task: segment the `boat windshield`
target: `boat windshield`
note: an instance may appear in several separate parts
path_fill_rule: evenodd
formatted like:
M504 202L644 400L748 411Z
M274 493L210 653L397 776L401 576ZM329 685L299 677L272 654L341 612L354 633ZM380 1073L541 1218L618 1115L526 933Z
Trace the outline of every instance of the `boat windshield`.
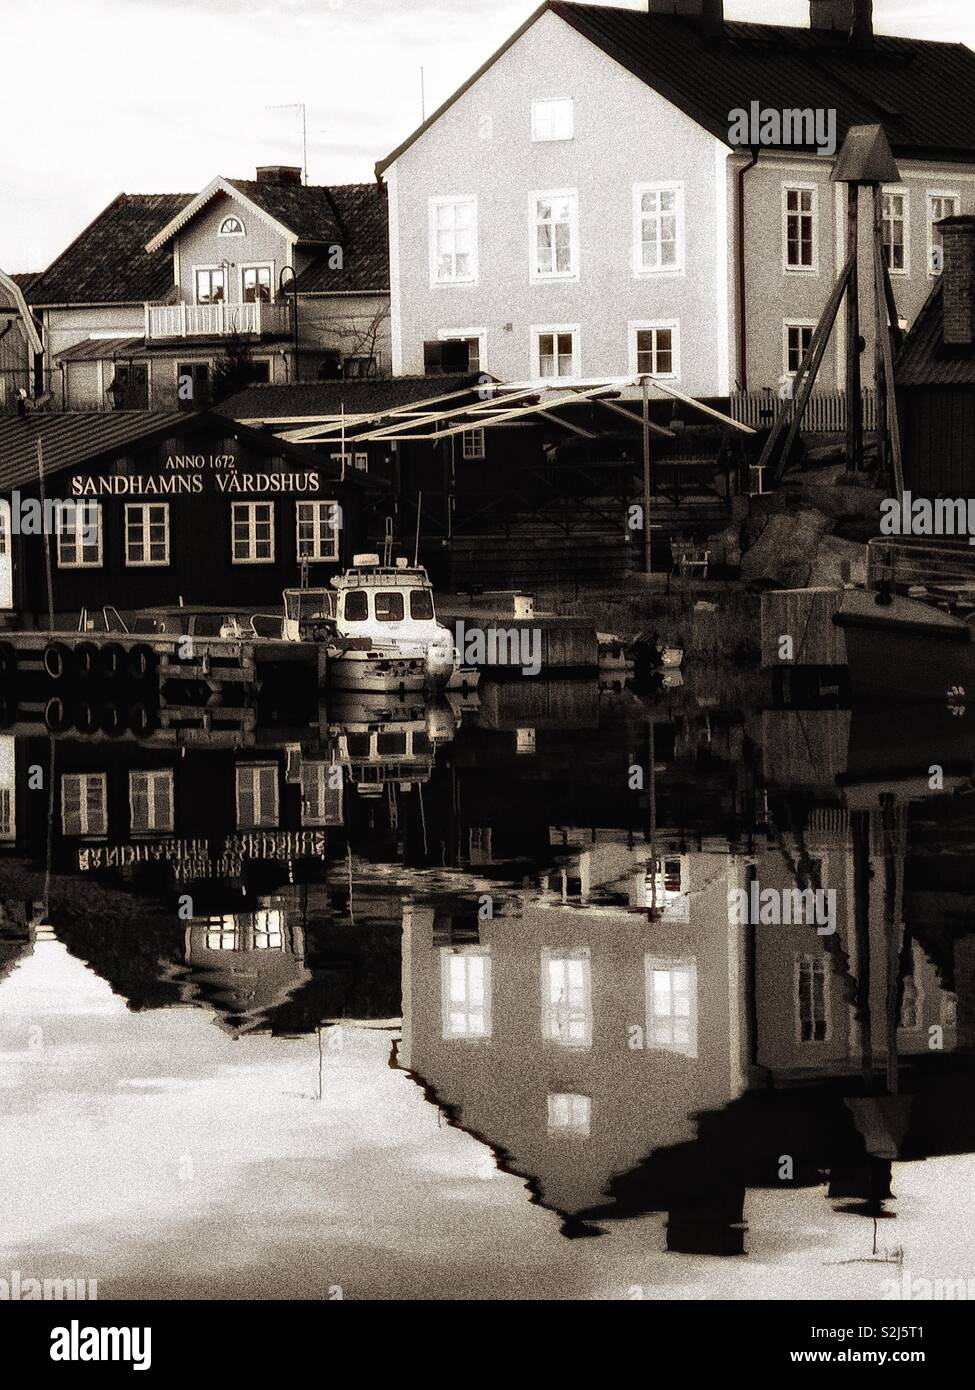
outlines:
M293 621L304 622L319 618L334 618L334 595L328 590L308 589L310 590L288 590L285 594L285 603L286 617Z

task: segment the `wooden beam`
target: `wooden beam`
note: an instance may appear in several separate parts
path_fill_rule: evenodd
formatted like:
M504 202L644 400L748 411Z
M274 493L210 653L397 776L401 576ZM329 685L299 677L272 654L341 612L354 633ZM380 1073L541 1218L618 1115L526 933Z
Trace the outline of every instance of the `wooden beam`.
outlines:
M878 435L886 431L889 443L896 495L899 503L903 503L904 489L903 465L894 376L892 341L888 325L884 325L881 335L881 351L883 360L884 390L882 400L878 391L877 412L882 412L878 421ZM879 299L882 293L886 264L883 252L882 225L877 225L875 232L874 245L875 291ZM881 325L882 315L878 314L878 330Z
M719 421L743 434L752 435L756 433L754 429L713 408L650 375L649 380L650 385L679 400L700 412Z
M527 406L518 407L499 416L491 417L491 424L542 412L555 410L565 405L588 399L598 392L605 390L605 382L583 391L571 391L559 399ZM434 442L463 433L473 427L477 427L477 417L474 415L474 422L453 426L434 435L423 435L401 436L405 438ZM394 426L387 430L380 430L357 438L359 443L368 439L395 438L399 427Z
M597 398L595 404L622 416L633 424L636 429L641 426L641 417L615 402ZM669 429L657 425L652 422L648 422L650 432L660 437L675 438L675 433Z

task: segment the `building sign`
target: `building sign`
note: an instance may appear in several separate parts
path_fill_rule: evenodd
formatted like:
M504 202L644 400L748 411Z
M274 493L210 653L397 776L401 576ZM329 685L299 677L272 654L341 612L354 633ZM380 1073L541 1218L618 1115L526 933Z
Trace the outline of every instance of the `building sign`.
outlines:
M122 471L105 475L77 475L72 478L71 489L75 497L115 496L120 497L198 495L207 491L228 495L311 494L320 491L320 475L314 471L286 471L274 467L259 471L241 471L239 458L233 452L211 453L182 453L167 451L159 456L159 472L146 474Z
M221 841L212 841L208 838L153 840L78 849L78 865L81 872L128 868L143 864L168 863L177 882L239 876L247 862L285 862L295 859L325 859L327 839L324 831L311 831L275 831L246 833L227 837Z

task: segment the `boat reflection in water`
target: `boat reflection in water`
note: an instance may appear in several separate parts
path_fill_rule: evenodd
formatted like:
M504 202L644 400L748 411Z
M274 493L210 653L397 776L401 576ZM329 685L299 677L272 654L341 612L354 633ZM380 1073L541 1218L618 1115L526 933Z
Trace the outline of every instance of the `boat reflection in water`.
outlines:
M433 1111L483 1158L482 1176L515 1175L522 1205L547 1210L556 1237L602 1237L587 1248L627 1251L620 1268L599 1265L598 1289L620 1292L632 1282L634 1222L641 1257L758 1255L799 1272L813 1296L833 1296L834 1265L861 1260L889 1274L899 1186L935 1211L939 1193L910 1175L975 1151L966 1093L972 1082L975 859L974 741L952 711L901 728L849 711L740 711L699 705L688 688L663 693L655 705L586 684L507 683L452 701L348 694L307 729L250 730L231 746L50 738L25 728L0 740L0 874L6 906L0 930L0 1002L47 935L147 1022L180 1005L184 1017L206 1015L243 1048L267 1038L281 1060L309 1037L316 1050L319 1096L332 1085L324 1040L344 1028L353 1055L367 1026L387 1031L380 1052L371 1043L332 1123L351 1131L394 1065L402 1086L387 1102L413 1144L426 1135L425 1183L447 1157L422 1118ZM788 896L795 887L830 894L833 929L741 919L730 907L754 889ZM470 1216L491 1210L490 1188L458 1189L446 1181L442 1239L453 1255ZM401 1183L384 1138L374 1135L357 1159L367 1182ZM526 1268L542 1234L530 1223L514 1227ZM403 1212L425 1199L408 1183L396 1187ZM316 1160L303 1141L302 1184L315 1180ZM586 1275L574 1264L561 1269L571 1288ZM704 1278L695 1262L670 1280ZM397 1256L401 1289L410 1255Z

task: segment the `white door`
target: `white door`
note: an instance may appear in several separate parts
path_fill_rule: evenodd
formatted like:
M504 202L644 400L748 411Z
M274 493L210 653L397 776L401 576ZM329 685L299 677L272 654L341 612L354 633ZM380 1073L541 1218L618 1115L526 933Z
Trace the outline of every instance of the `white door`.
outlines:
M0 610L13 608L13 563L10 503L2 499L0 503Z

